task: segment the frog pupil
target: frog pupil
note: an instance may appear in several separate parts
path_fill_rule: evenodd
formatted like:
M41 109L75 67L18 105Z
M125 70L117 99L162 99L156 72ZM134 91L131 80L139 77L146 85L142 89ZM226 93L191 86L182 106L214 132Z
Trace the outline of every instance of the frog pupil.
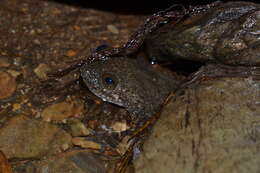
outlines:
M114 82L112 78L110 77L106 77L105 80L106 83L109 84L113 84Z

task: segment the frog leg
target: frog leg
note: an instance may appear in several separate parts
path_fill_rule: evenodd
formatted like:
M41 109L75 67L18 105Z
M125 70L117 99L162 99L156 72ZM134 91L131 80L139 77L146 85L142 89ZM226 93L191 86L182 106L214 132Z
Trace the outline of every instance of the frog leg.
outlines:
M53 73L48 73L48 77L53 78L58 78L62 77L66 75L72 71L78 68L79 68L85 64L86 60L85 59L81 59L75 63L72 63L74 64L68 66L68 67L62 69L58 69L58 71Z
M116 168L115 173L125 173L127 169L127 168L131 161L133 156L133 152L134 148L137 143L131 143L131 144L128 148L126 152L124 154L119 161L119 166Z
M119 162L119 165L115 172L118 173L125 173L127 168L133 157L135 148L139 148L143 143L146 136L147 137L149 135L149 131L157 121L161 114L161 111L159 111L154 115L149 118L141 127L137 127L137 128L131 135L129 140L128 141L130 144L128 148L124 154L121 158ZM169 94L163 104L162 103L161 108L160 110L169 102L170 98L172 98L173 94Z
M181 5L177 5L175 4L169 8L154 14L148 18L146 20L143 25L142 25L131 35L129 40L124 44L120 51L120 55L128 55L133 53L137 51L141 46L149 33L150 33L162 26L170 22L174 22L177 23L185 16L186 12L185 8ZM175 10L173 9L177 7L181 7L181 9L177 9Z
M205 11L222 3L219 1L217 1L210 4L201 6L190 6L187 10L184 6L179 4L175 4L168 8L164 10L158 12L147 18L143 25L140 26L130 37L126 44L122 47L120 51L120 55L128 55L133 53L137 51L141 46L146 38L148 34L152 33L153 31L170 22L176 24L183 20L184 19L190 16L190 14L195 15L193 14L200 13Z
M58 69L58 71L53 73L48 73L48 76L52 78L58 78L62 77L66 75L72 71L81 67L86 64L89 64L96 60L106 60L107 58L108 57L119 52L119 49L117 48L113 48L115 49L108 50L94 51L91 55L86 58L82 58L76 61L72 64L67 67L62 69Z

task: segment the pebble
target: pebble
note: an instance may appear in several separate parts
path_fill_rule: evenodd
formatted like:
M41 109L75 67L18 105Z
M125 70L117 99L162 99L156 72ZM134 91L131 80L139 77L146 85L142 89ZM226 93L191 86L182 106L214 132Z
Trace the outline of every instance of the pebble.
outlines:
M72 57L77 55L77 52L74 50L68 50L66 54L68 57Z
M75 104L77 103L60 102L49 106L44 109L41 115L44 121L50 122L51 121L63 121L66 119L70 117L79 115L82 111L83 113L84 105L80 103Z
M12 111L16 111L21 109L21 104L16 103L12 105Z
M97 143L92 141L86 140L86 138L82 137L75 137L73 138L72 139L72 143L77 146L79 146L83 148L93 149L100 150L102 148L100 144Z
M14 78L18 77L21 73L20 71L12 70L11 70L6 71L14 77Z
M126 121L122 121L124 122L116 122L112 124L111 128L116 132L120 132L128 130L130 127L128 126Z
M50 70L49 66L45 64L39 64L34 70L34 72L37 76L38 77L41 79L45 79L46 81L47 77L47 72L51 71Z
M112 33L115 34L119 34L119 31L116 26L112 25L107 25L107 29Z
M10 75L10 74L6 72L0 71L0 99L5 99L13 95L16 89L17 84L16 83L15 78Z
M72 136L85 136L90 135L90 131L80 120L76 119L72 119L68 121L68 123L70 127Z

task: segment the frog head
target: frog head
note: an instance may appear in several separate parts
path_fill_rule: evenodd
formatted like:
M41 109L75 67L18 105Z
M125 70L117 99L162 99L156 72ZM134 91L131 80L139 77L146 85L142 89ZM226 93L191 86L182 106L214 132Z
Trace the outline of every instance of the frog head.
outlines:
M80 69L83 80L89 90L104 101L112 103L125 108L129 111L131 115L138 116L145 116L145 114L150 113L155 109L163 98L168 90L167 83L167 79L157 72L152 68L150 66L141 64L135 59L128 58L124 57L115 57L102 60L94 61L91 63L83 65Z

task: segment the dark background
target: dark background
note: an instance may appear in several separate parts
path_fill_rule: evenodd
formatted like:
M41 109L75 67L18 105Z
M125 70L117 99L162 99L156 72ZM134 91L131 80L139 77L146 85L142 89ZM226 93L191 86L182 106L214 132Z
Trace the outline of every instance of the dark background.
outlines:
M184 0L163 0L155 1L149 0L151 1L145 0L120 0L122 1L116 0L94 0L96 1L90 0L52 0L57 2L64 3L76 6L80 6L86 8L91 8L119 13L138 14L150 14L164 9L174 4L181 4L185 6L194 5L199 5L206 4L214 2L215 1L203 0L205 1ZM226 1L221 1L224 2L228 2L228 0L224 0ZM256 1L248 1L251 2L258 2Z

